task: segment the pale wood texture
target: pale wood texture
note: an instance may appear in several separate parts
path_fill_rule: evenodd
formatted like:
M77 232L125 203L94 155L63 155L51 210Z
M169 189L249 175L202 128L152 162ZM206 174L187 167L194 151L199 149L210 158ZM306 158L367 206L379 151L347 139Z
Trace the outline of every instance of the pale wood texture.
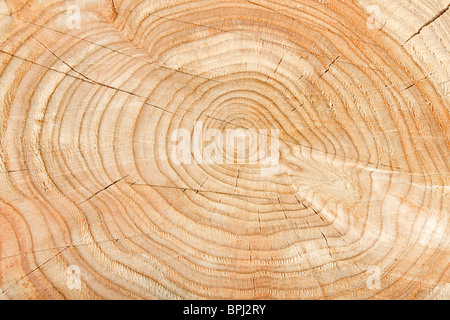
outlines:
M447 0L276 1L212 0L193 1L137 0L46 1L1 0L0 11L0 299L172 299L179 298L204 299L449 299L449 168L450 14ZM192 129L195 121L202 121L206 127L222 129L236 127L279 128L281 141L280 171L261 176L253 166L224 164L178 165L169 159L169 137L176 128ZM81 269L81 290L67 288L67 268L73 264ZM68 28L67 6L74 3L81 7L81 28ZM366 9L374 5L380 7L380 29L367 27L372 13ZM367 286L372 268L381 272L380 287Z

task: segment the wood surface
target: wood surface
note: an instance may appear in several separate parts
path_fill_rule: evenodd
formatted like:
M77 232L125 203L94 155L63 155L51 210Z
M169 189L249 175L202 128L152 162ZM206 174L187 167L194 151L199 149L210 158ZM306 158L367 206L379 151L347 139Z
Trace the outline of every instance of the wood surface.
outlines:
M197 0L108 0L59 1L0 0L0 299L450 299L449 174L450 11L448 0L319 0ZM276 171L262 174L263 164L209 163L176 164L171 157L171 136L177 128L192 132L199 121L206 128L221 130L241 128L274 129L279 131L279 164ZM68 284L74 267L79 269L80 287L73 288ZM74 29L73 13L68 6L80 7L80 25Z

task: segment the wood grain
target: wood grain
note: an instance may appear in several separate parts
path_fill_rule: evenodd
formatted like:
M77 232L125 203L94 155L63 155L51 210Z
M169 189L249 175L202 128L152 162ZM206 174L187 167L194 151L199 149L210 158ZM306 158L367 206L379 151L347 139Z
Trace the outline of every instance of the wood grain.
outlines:
M2 0L0 10L0 299L448 299L450 278L449 225L449 169L450 16L448 0L347 1L187 0L124 0L44 1ZM170 158L172 133L179 128L192 132L199 121L208 129L224 130L242 128L279 130L280 152L278 171L261 175L261 165L226 163L178 164ZM68 288L69 266L80 268L81 288ZM80 28L72 28L68 6L76 4L80 9ZM370 282L378 271L379 284ZM372 8L379 8L379 15L374 17Z

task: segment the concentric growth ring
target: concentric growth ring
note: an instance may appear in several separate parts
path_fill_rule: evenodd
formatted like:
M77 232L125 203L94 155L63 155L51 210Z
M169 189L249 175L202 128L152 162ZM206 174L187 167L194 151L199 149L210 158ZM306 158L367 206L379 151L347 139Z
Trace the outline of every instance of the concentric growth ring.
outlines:
M214 1L164 1L136 0L48 2L6 0L1 8L0 167L0 298L113 299L133 298L248 299L424 298L445 297L450 274L448 188L449 163L448 64L444 68L437 58L449 60L448 14L440 1L426 7L418 1L402 1L397 4L412 16L420 9L428 13L419 34L405 22L403 28L394 28L405 17L376 5L386 18L374 29L364 1ZM426 21L443 9L434 21Z

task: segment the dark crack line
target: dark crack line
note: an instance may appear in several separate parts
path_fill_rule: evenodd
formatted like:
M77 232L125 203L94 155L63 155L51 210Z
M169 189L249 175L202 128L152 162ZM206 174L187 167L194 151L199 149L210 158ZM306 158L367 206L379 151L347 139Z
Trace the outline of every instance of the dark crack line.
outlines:
M298 203L303 205L304 208L309 211L310 210L312 210L316 216L317 215L324 223L325 221L322 217L313 207L309 207L304 204L303 202L298 199L296 194L294 193L296 192L295 189L293 194ZM283 197L282 195L281 197Z
M156 108L164 112L169 113L176 117L175 113L164 108L147 102L146 100L147 98L126 90L125 90L112 86L99 82L84 75L76 70L60 58L50 50L41 42L34 38L37 41L42 45L59 61L60 61L67 66L73 71L78 74L82 76L82 78L75 76L63 71L39 64L33 61L2 50L0 48L0 53L6 54L12 57L41 67L47 70L50 70L73 78L82 81L92 84L101 86L113 90L127 94L137 98L144 99L143 104ZM207 118L213 119L220 122L225 123L241 128L249 130L249 128L241 125L235 124L229 121L225 120L205 114L204 116ZM200 116L203 114L187 109L179 108L179 110L194 114ZM292 144L297 145L296 143L291 141L280 139L282 141Z
M403 81L403 82L388 84L383 87L385 88L398 86L402 84L410 83L412 81ZM413 81L413 84L415 84L422 81L427 79L432 75L436 73L437 72L432 72L426 75L422 78L416 81ZM406 90L408 88L406 88L402 90Z
M284 208L283 207L280 200L280 197L277 197L278 202L281 209L283 213L286 220L289 220L289 218L288 218Z
M279 62L276 67L274 71L274 73L276 73L284 57L282 57L279 61Z
M110 184L102 189L96 192L91 196L85 200L75 205L78 206L88 201L94 197L101 192L109 188L119 182L129 176L127 175L123 177L122 178L115 181Z
M297 107L293 108L291 111L291 113L304 105L304 103L301 104Z
M334 59L329 65L327 69L319 76L317 80L319 79L330 70L331 66L340 58L340 55Z
M275 74L277 71L284 57L284 55L279 61L276 67L273 72ZM266 79L267 81L270 77L270 76L269 74Z
M26 58L21 57L12 53L0 49L0 53L2 53L18 59L41 67L47 70L50 70L64 75L72 78L92 84L101 86L113 90L127 94L137 98L144 99L143 104L160 110L171 114L176 117L176 114L159 106L149 103L145 100L149 98L147 98L134 93L129 91L118 88L93 80L88 80L91 79L83 75L80 77L75 76L63 71L39 64ZM298 144L297 142L289 141L285 139L279 138L279 140L291 145L303 147L323 153L327 153L321 150L312 148L313 147ZM343 158L347 160L362 164L389 167L388 165L380 164L366 163L359 160L348 158L344 156L335 155L336 157ZM204 116L221 122L230 124L242 128L249 129L244 126L238 125L228 121L224 120L205 114ZM182 110L200 116L203 114L187 109L179 108L179 110ZM78 74L80 73L69 66L70 69ZM57 59L67 65L67 63L63 62L58 56ZM271 135L268 136L272 137Z
M130 185L143 186L147 186L155 188L178 189L176 190L191 191L197 193L211 193L239 197L243 197L256 199L265 200L269 200L269 201L278 199L276 198L278 197L272 198L262 197L246 195L233 193L224 192L211 190L205 190L192 188L173 186L156 185L150 184L144 184L134 183Z
M331 258L332 257L333 259L331 252L331 248L328 242L328 240L326 236L325 236L323 232L320 232L322 235L325 241L326 245L328 248L328 252Z
M136 181L130 184L130 186L132 186L136 184L137 182L141 180L142 179L137 179Z
M128 94L132 96L146 100L148 98L135 94L135 93L118 88L96 81L88 80L85 75L81 78L51 67L45 66L30 60L0 49L0 53L8 55L12 57L41 67L47 70L62 74L69 77L88 83L101 86L110 89L120 92ZM146 101L142 101L143 104L150 106L171 114L174 115L176 114L159 106L149 103ZM78 74L79 72L71 68L75 72ZM187 112L193 112L188 110L184 110ZM59 57L58 60L62 61Z
M0 53L2 53L18 59L41 67L47 70L50 70L78 80L108 88L109 89L124 93L145 100L141 102L146 105L160 110L171 114L176 117L175 113L164 108L147 102L146 100L147 98L126 90L125 90L105 84L92 79L84 75L73 68L52 52L48 48L44 46L46 49L60 61L66 65L72 70L78 74L82 75L82 78L75 76L63 71L39 64L35 62L0 49ZM249 128L241 125L235 124L229 121L225 120L205 114L204 116L207 118L213 119L220 122L225 123L241 128L249 130ZM195 112L189 109L179 108L180 110L200 116L203 114L201 113ZM300 145L295 142L290 141L283 139L279 139L289 144ZM314 149L313 148L306 146L302 146L307 148Z
M101 86L120 92L124 93L143 99L145 99L145 97L136 94L130 91L125 90L112 86L106 84L95 80L83 74L75 69L58 56L40 41L32 36L31 37L38 42L48 51L59 61L63 63L65 65L71 70L82 77L86 79L89 83L94 84ZM176 114L172 112L156 105L150 104L151 106L172 114L172 116Z
M25 169L21 169L19 170L9 170L1 172L0 173L3 174L10 173L21 172L25 171Z
M18 59L41 67L47 70L50 70L67 76L72 78L92 84L97 85L133 96L145 100L141 102L146 105L160 110L171 114L176 117L176 114L159 106L149 103L145 101L147 98L136 94L132 92L128 91L105 84L94 80L94 81L89 80L83 74L83 78L78 77L62 71L46 66L42 65L30 60L5 51L0 48L0 53L2 53ZM309 146L301 145L296 142L290 141L285 139L279 138L279 140L291 145L303 147L323 153L327 152L317 149L315 149ZM220 122L230 124L239 128L250 129L244 126L232 123L232 122L208 115L205 114L204 117L216 120ZM365 163L361 161L353 159L348 159L344 156L334 155L337 157L344 158L351 161L358 163L377 166L390 167L390 166L381 164ZM179 109L196 115L200 116L203 114L186 109L179 108ZM267 136L272 137L271 134ZM62 61L59 57L58 60ZM76 69L75 72L80 73L76 71Z
M416 85L414 83L410 85L401 91L405 91L409 89L414 86Z
M66 246L65 248L52 257L47 260L43 263L34 269L29 272L25 275L16 281L3 291L2 294L4 294L18 283L29 276L32 273L46 265L46 264L52 260L57 257L67 249L71 246ZM54 249L50 249L48 250L52 250Z
M208 176L199 187L199 190L197 190L196 193L197 195L199 191L201 189L208 179Z
M46 66L42 65L30 60L5 51L0 48L0 53L2 53L18 59L41 67L47 70L49 70L68 76L72 78L92 84L96 84L116 91L128 94L135 97L140 98L145 100L146 98L137 94L98 82L97 81L93 82L86 79L78 77L62 71ZM392 168L388 165L371 163L345 157L346 156L335 155L335 157L341 158L357 163L367 165L371 165ZM296 146L302 147L322 153L326 153L326 151L321 150L313 148L310 146L302 145L295 142L280 138L279 140L291 145ZM220 122L226 123L242 128L249 130L250 128L240 125L205 114L204 117L216 120ZM143 101L142 103L151 107L156 108L164 112L167 112L175 116L176 114L159 106ZM187 109L179 108L181 110L192 113L200 117L202 114ZM272 137L271 134L267 136Z
M4 16L11 17L17 20L31 24L37 27L53 31L69 37L95 45L130 58L142 61L147 63L156 65L163 68L184 74L205 79L222 83L221 81L203 76L191 73L159 64L155 61L151 61L133 56L98 43L65 33L59 30L42 25L37 24L31 21L27 21L11 15L7 15L3 13L0 13ZM177 19L164 17L153 13L148 15L164 19L206 28L226 33L234 34L248 38L253 38L246 34L233 31L229 31L218 28ZM264 39L258 39L258 40L271 43L282 46L289 49L296 50L318 57L328 57L328 56L315 53L309 51L298 47L289 46L284 44ZM341 62L363 68L367 68L376 71L381 71L368 65L363 65L357 64L347 61L339 61ZM332 31L328 29L324 30L337 34L342 37L362 42L379 47L378 45L343 35ZM247 1L249 3L268 9L266 7ZM118 9L121 11L132 11L130 10ZM317 26L314 26L320 29L324 29ZM312 7L309 4L305 6ZM271 11L277 12L275 9Z
M416 36L420 34L423 29L428 26L432 23L439 18L448 11L450 7L450 3L449 3L446 8L442 10L420 27L419 30L407 39L402 46L403 46L409 41Z
M40 25L30 21L26 21L18 18L14 16L13 18L23 22L26 22L40 28L47 29L78 40L106 49L116 53L127 57L133 59L140 61L166 69L179 73L208 80L214 81L220 83L225 83L216 79L215 79L200 75L191 73L159 64L157 62L141 58L128 54L98 43L82 38L62 32L62 31L47 27L43 25ZM3 14L5 16L9 16L4 14ZM365 67L364 65L360 67Z
M39 253L48 251L53 250L63 249L70 246L71 245L65 245L63 246L59 246L46 249L37 250L29 251L24 251L18 254L11 255L7 256L0 257L0 260L12 258L22 255ZM75 245L74 247L76 247Z
M376 47L381 48L381 46L376 44L372 42L370 42L360 39L344 35L340 33L333 31L330 29L318 26L319 25L309 25L311 29L313 29L315 32L314 28L326 31L339 36L345 38L363 43ZM255 2L251 0L245 0L245 2L252 4L255 6L266 9L268 11L274 12L281 15L286 16L294 20L296 20L296 19L289 15L287 15L285 11L278 11L276 10ZM284 9L288 8L289 9L296 9L291 7L284 5ZM308 7L314 7L309 5L304 5ZM278 5L283 5L279 3L278 3ZM342 24L344 27L346 26Z
M68 67L71 70L77 74L90 81L90 82L98 84L98 82L88 77L75 69L70 65L67 63L57 55L51 50L42 42L36 38L32 35L31 34L31 38L38 42L40 44L48 51L58 60ZM104 85L103 82L102 85Z

